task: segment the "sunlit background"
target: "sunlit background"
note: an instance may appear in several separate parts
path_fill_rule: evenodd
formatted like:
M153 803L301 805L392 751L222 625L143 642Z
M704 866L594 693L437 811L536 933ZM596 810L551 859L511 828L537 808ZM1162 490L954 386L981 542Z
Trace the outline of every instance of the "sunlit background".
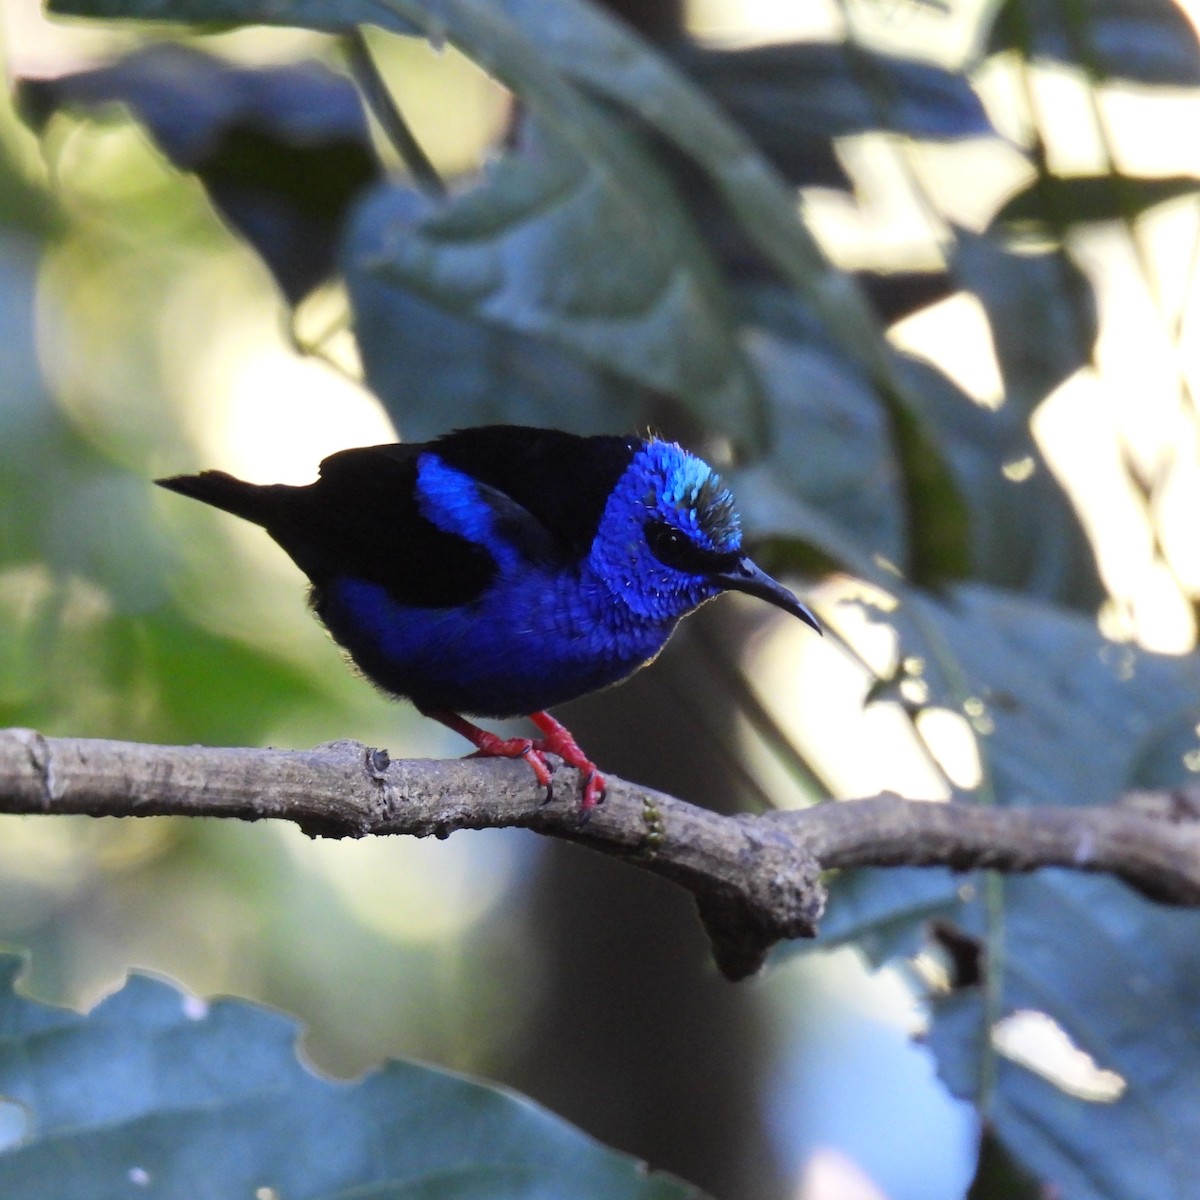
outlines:
M266 269L217 222L198 184L172 170L133 122L56 116L41 147L0 99L0 146L13 186L0 201L0 454L17 494L0 496L0 538L37 535L41 553L0 571L0 715L57 734L169 740L173 736L300 747L345 736L388 747L395 757L459 754L459 741L356 680L305 608L300 575L259 530L153 491L153 476L217 466L256 481L306 482L327 453L396 436L381 406L359 385L339 295L314 297L291 328ZM116 985L131 966L167 973L198 994L237 993L275 1003L306 1022L305 1051L323 1069L347 1076L395 1053L486 1075L497 1072L529 1028L540 984L538 954L529 939L526 882L541 848L528 834L463 834L441 841L311 842L290 826L4 819L0 839L0 938L32 952L28 989L53 1000L85 1005ZM1173 654L1193 648L1200 581L1200 446L1197 435L1200 210L1194 198L1160 205L1129 228L1099 224L1072 235L1071 250L1097 287L1102 321L1095 366L1066 381L1037 413L1036 433L1082 512L1112 598L1101 618L1107 634ZM926 1054L910 1041L923 1017L900 973L870 974L852 951L788 957L749 988L773 1032L769 1136L795 1197L930 1200L960 1195L973 1167L974 1117L945 1096ZM839 579L812 593L823 617L859 650L861 662L784 624L754 642L748 671L762 697L839 796L869 795L885 788L935 800L978 777L974 743L961 716L925 713L922 749L897 705L863 703L873 672L887 674L898 651L864 587ZM860 205L832 191L806 195L805 207L833 259L848 266L882 257L895 268L937 263L946 231L930 220L925 190L963 227L978 228L1030 175L1022 155L1001 141L918 151L883 136L857 138L843 149L862 191ZM999 63L977 81L997 127L1019 144L1035 104L1056 170L1200 173L1200 95L1150 96L1128 86L1091 90L1080 74ZM956 67L975 49L964 38L973 5L694 0L689 13L696 34L723 44L846 34ZM382 37L375 47L418 137L448 175L481 164L505 121L505 93L458 54ZM958 295L898 325L895 341L935 361L983 404L996 404L1001 388L988 330L976 302ZM132 46L134 33L46 23L33 0L0 0L2 52L14 74L62 74ZM253 63L333 56L327 39L272 29L208 37L205 48ZM749 768L778 804L804 804L805 791L749 740ZM166 705L149 680L165 672L179 682ZM679 953L704 958L700 935Z

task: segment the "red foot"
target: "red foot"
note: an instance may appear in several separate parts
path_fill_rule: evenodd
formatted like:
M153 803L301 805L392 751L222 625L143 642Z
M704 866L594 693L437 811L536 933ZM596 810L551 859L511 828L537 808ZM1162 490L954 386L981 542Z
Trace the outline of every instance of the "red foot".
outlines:
M546 801L550 800L552 793L551 771L542 754L540 743L528 738L502 738L473 724L455 713L447 711L431 711L424 714L440 722L464 737L477 747L476 753L469 757L524 757L531 767L540 786L546 789Z
M554 754L583 773L584 785L581 807L584 817L605 799L606 781L566 728L546 712L531 713L530 719L545 736L541 739L517 738L502 738L449 711L435 710L423 714L438 721L467 739L477 748L475 757L525 757L540 784L546 789L545 801L550 800L552 793L551 768L545 759L544 754Z
M531 721L546 735L534 743L535 749L542 753L553 753L562 758L564 762L580 770L584 776L584 788L581 807L585 814L604 801L606 790L606 780L576 742L569 730L546 712L537 712L530 715Z

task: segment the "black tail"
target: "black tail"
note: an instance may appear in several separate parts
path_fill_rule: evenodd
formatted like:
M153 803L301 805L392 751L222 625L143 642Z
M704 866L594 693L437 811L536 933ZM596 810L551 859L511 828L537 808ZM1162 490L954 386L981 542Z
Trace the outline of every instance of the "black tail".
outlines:
M270 526L279 515L283 494L297 490L284 485L258 485L244 482L224 472L209 470L198 475L170 477L154 481L160 486L203 502L262 526Z

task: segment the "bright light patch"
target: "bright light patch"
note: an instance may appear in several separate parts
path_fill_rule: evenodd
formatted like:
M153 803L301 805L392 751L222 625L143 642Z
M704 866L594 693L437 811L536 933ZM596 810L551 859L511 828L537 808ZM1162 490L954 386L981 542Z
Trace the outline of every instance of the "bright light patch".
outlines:
M836 0L809 0L805 3L780 4L778 0L688 0L686 16L689 29L696 37L718 41L723 45L799 39L836 39L844 32L844 21Z
M209 1004L205 999L189 994L185 994L182 1001L182 1010L185 1018L191 1021L197 1021L204 1020L209 1015Z
M394 431L380 404L360 387L317 360L306 359L264 338L231 339L232 345L209 360L209 403L212 416L202 427L210 461L231 473L258 482L311 483L321 459L344 448L395 441Z
M933 765L908 716L897 702L863 703L875 677L890 677L896 667L896 632L877 618L887 598L870 586L844 579L824 584L814 593L819 608L832 627L854 647L861 660L856 662L831 638L818 639L796 621L780 621L752 649L745 676L784 730L838 796L870 796L889 789L914 798L943 799L949 797L945 781Z
M978 402L989 408L997 408L1002 401L1004 389L986 316L978 299L966 293L958 293L899 322L889 330L889 339L901 349L928 359Z
M1126 1080L1116 1072L1100 1067L1091 1056L1076 1045L1065 1030L1046 1013L1033 1010L1018 1010L996 1023L992 1031L992 1043L998 1053L1044 1078L1065 1092L1080 1099L1100 1103L1112 1103L1119 1099L1127 1088Z
M796 1200L887 1200L886 1195L849 1155L835 1147L821 1147L814 1152L805 1164Z
M952 783L963 789L974 789L982 780L982 768L976 735L967 719L960 714L946 708L926 708L916 715L917 728L930 752Z
M1013 482L1024 482L1033 476L1036 466L1034 458L1028 455L1003 464L1002 472L1006 478Z

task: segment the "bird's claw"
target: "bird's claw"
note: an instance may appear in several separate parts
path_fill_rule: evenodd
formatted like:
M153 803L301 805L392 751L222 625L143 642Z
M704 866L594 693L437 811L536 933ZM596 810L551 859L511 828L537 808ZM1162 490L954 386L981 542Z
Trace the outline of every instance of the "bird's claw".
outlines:
M586 813L603 803L607 796L607 785L605 777L597 771L594 767L589 765L583 780L583 795L580 808Z
M593 763L582 750L569 731L546 712L532 714L531 718L546 736L532 743L539 752L553 754L559 757L569 766L576 768L582 775L581 822L586 820L591 810L604 801L606 794L606 782Z
M553 792L552 778L553 769L547 761L540 745L532 739L521 737L505 739L490 734L469 758L499 757L516 758L524 758L532 770L539 785L546 790L542 803L546 803L552 798Z
M472 757L522 757L527 761L539 784L545 789L544 804L553 798L552 776L555 768L547 759L546 755L554 755L581 773L583 783L581 802L582 818L586 819L590 811L603 802L606 796L606 781L576 742L568 730L546 712L531 713L531 719L545 736L539 739L519 737L504 738L480 728L453 712L421 709L428 715L469 739L477 748Z
M608 793L605 778L590 763L583 776L583 788L578 825L580 829L588 823L595 808L604 802Z
M531 740L521 754L533 770L539 784L545 788L545 794L541 801L542 805L548 804L553 797L553 769Z

